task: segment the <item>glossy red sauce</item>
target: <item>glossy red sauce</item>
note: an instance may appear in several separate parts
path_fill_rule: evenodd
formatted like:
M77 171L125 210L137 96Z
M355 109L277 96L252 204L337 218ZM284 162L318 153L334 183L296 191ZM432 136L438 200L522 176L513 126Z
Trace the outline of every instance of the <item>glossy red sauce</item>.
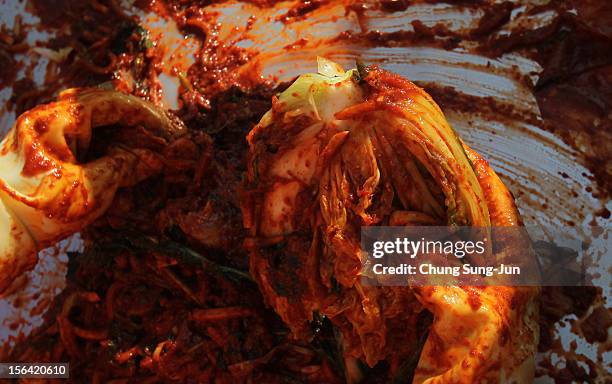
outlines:
M274 102L272 98L279 89L261 79L257 71L243 73L238 70L253 57L253 52L234 46L226 46L219 41L214 16L201 10L212 1L141 0L136 5L176 21L181 33L196 37L201 44L179 90L181 102L177 113L193 131L206 133L193 142L176 144L165 156L167 187L161 188L154 182L119 196L104 225L124 223L128 216L140 227L153 233L180 227L181 240L219 259L229 258L234 266L247 267L247 256L234 246L244 240L238 197L246 150L245 135ZM609 25L610 4L594 1L551 2L547 7L559 11L558 20L545 28L528 31L517 29L501 35L496 33L508 23L513 7L510 1L492 5L482 1L455 2L467 8L484 10L484 16L475 28L467 31L451 31L442 24L428 26L418 21L411 24L412 30L389 33L366 30L356 34L341 32L335 39L367 46L426 45L452 49L465 40L476 44L480 52L493 58L508 52L523 51L535 58L545 69L533 90L545 121L542 125L583 154L597 187L588 191L604 201L611 195L610 148L612 93L612 31ZM112 81L124 91L157 102L161 99L160 74L162 47L137 26L139 22L119 6L120 1L99 2L30 0L29 9L42 20L34 27L54 32L57 36L42 45L51 49L73 48L64 60L53 65L42 88L27 79L15 80L21 64L26 26L0 30L0 87L14 86L9 107L20 113L52 98L60 89ZM72 290L94 279L93 285L124 310L150 314L148 343L158 342L170 334L177 341L164 346L164 354L196 347L205 334L209 349L221 354L235 347L230 335L240 332L237 322L222 326L198 323L199 333L184 329L192 305L220 285L227 294L214 296L213 306L231 305L237 318L248 313L238 309L260 299L253 287L235 286L214 279L195 288L194 296L167 297L178 288L170 277L151 276L143 264L155 265L161 261L149 255L144 261L126 253L113 258L113 272L107 267L80 267ZM587 288L565 289L549 288L543 290L540 350L562 351L552 326L568 313L586 318L579 327L588 341L603 341L603 328L610 326L609 311L600 307L587 317L586 310L602 294ZM425 88L441 106L470 112L491 111L507 117L540 124L535 118L491 99L476 99L452 89L443 89L429 83ZM546 361L538 373L552 375L558 383L593 379L593 373L572 362L575 352L567 353L568 366L560 370ZM362 19L369 8L391 13L403 11L415 2L400 0L346 2L347 13L354 12ZM123 270L138 277L164 310L152 309L151 304L113 284ZM55 343L48 351L50 359L73 358L76 350L93 359L101 343L98 339L75 348L73 343ZM53 168L53 161L41 154L41 143L32 143L27 150L23 175L34 175ZM261 357L273 347L273 331L286 331L276 323L273 330L257 321L250 352ZM301 1L278 17L288 24L304 19L330 2ZM130 351L123 359L139 356L138 366L147 369L153 364L149 347L126 343L120 347ZM99 325L101 304L83 304L83 327ZM134 373L137 368L112 364L105 354L100 364L109 364L119 378ZM205 281L203 270L180 266L180 276L191 283L196 275ZM67 159L73 154L45 148L60 159ZM307 41L288 42L288 50L299 50ZM264 9L275 2L262 0L248 2ZM253 357L247 354L228 358L232 364ZM93 367L77 371L76 377L90 377ZM57 342L57 323L45 331ZM606 219L611 214L605 207L594 213ZM42 134L47 127L42 121L33 128ZM469 301L475 310L480 304L476 294ZM202 381L214 376L213 372L200 372ZM116 340L131 324L123 322ZM406 84L398 77L396 87L404 89ZM368 103L352 113L368 111ZM580 356L589 367L598 364ZM211 238L231 240L205 243ZM392 93L386 103L392 109Z

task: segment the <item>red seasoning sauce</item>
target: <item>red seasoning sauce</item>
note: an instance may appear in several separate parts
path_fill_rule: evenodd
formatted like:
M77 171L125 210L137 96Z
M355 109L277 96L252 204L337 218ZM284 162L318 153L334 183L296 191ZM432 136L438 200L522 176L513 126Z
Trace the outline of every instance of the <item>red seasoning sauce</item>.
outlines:
M257 382L343 382L337 354L323 320L312 345L298 345L287 339L287 330L277 316L265 306L256 286L243 274L248 268L248 257L240 245L245 240L239 203L240 185L245 167L246 135L272 105L273 96L287 86L262 78L257 66L246 66L257 58L256 51L221 40L222 27L208 7L214 1L140 0L135 3L142 10L175 22L181 34L197 41L192 63L184 70L176 67L172 74L180 80L178 110L174 111L192 131L194 140L149 144L163 154L163 175L119 192L106 217L85 234L90 246L84 254L70 256L67 289L55 299L44 326L15 348L5 347L1 354L13 361L70 361L72 382L147 381L235 382L237 378ZM462 9L483 14L478 24L457 31L440 22L432 25L417 20L394 33L367 29L369 12L381 12L393 17L416 3L439 3L433 0L345 1L346 17L357 16L362 31L340 31L336 37L321 43L347 42L362 47L431 46L450 50L470 44L476 52L493 59L513 51L535 59L544 68L536 85L523 78L536 97L544 121L490 98L478 98L431 84L422 84L443 108L476 113L493 113L543 126L575 149L595 178L584 192L606 202L611 195L612 75L612 5L604 1L552 1L548 5L521 10L512 2L467 1L451 2ZM159 104L163 97L159 78L163 71L166 48L120 1L29 0L28 11L40 18L40 25L24 25L18 17L13 28L0 27L0 89L12 86L12 95L6 108L18 114L54 98L64 88L104 84ZM568 315L575 315L574 330L589 342L600 343L600 357L608 348L605 338L612 319L597 288L544 288L542 293L540 351L546 354L537 375L548 375L558 383L594 381L602 372L603 361L592 361L575 349L564 351L553 326ZM16 76L30 47L25 42L27 31L34 28L51 33L51 39L36 44L52 53L43 85ZM275 17L286 26L306 21L340 2L298 1ZM54 163L40 153L43 143L35 142L26 149L25 176L51 169ZM511 25L513 14L555 12L555 21L534 29ZM246 2L254 14L240 28L250 29L256 21L265 20L276 1L254 0ZM94 137L93 152L123 138L110 126ZM282 43L289 55L316 41L301 39ZM566 366L553 365L549 357L552 350L564 358ZM481 306L478 291L470 292L470 304L475 311ZM60 160L72 155L45 148ZM41 134L48 128L43 120L33 128ZM387 367L376 367L371 373L380 378ZM609 219L610 212L602 208L594 214ZM146 137L129 134L146 142Z

